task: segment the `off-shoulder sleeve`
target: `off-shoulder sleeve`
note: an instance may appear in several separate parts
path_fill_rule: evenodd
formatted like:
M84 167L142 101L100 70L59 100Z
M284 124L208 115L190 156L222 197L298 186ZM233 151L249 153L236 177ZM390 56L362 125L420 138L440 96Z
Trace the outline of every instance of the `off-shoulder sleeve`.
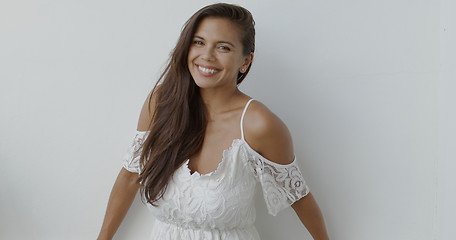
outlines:
M140 167L139 162L141 151L138 150L140 150L143 143L148 134L147 133L149 132L145 131L136 131L135 137L134 138L131 144L127 150L123 158L123 167L127 170L131 172L135 172L140 173Z
M297 164L296 157L291 163L286 165L278 164L267 159L255 151L250 158L250 164L256 178L259 182L261 186L268 211L270 215L276 216L278 212L288 207L301 198L307 195L311 191L307 185Z

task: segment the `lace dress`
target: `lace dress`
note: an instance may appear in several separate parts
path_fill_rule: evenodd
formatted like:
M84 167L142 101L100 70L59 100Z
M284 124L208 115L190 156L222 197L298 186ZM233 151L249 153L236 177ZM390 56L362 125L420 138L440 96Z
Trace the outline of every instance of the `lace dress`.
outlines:
M234 139L230 148L223 151L223 159L216 170L207 174L191 173L188 164L188 159L177 169L169 183L162 199L157 202L158 207L146 204L156 219L151 230L150 240L174 240L178 239L193 240L199 239L212 240L224 239L229 240L260 239L254 224L256 216L254 204L255 185L260 184L269 214L275 216L278 212L292 204L309 193L309 189L304 180L295 159L290 164L282 165L268 160L251 148L244 138L242 123L247 108L253 98L245 106L241 119L241 139ZM149 132L143 131L137 131L132 144L125 155L123 167L131 172L140 172L139 165L139 157L135 153Z

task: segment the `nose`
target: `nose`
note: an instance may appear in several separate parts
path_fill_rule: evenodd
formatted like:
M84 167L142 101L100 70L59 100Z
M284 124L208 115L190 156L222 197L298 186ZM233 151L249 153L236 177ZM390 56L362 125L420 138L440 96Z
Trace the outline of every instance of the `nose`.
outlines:
M202 59L207 61L211 61L215 60L215 57L213 48L208 46L209 47L205 47L202 51L201 56Z

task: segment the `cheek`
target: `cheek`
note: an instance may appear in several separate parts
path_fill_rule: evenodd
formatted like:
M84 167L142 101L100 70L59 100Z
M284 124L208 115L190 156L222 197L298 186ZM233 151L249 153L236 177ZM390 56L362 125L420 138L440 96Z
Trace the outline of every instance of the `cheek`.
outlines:
M239 66L241 65L237 56L229 55L224 55L220 57L219 60L224 62L226 67L229 67L231 69L235 69Z
M190 47L187 58L189 63L191 63L191 61L195 58L196 54L196 52L194 48Z

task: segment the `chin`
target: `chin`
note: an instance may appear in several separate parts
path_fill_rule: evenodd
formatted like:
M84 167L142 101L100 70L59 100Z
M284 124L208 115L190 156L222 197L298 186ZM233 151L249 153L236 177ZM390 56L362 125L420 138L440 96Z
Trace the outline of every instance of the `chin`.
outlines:
M197 73L195 74L191 74L194 82L198 87L203 88L210 88L215 86L217 79L215 78L210 78L199 76L199 74Z
M209 82L210 81L199 79L195 79L194 77L194 81L196 85L200 88L209 88L213 87L213 83Z

